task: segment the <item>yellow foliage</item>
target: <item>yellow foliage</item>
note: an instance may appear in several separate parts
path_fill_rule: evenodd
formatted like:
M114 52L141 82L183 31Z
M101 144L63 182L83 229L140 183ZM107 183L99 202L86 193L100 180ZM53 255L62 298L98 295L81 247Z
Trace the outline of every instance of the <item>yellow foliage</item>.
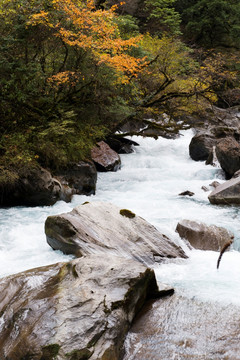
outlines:
M96 9L94 0L79 1L69 0L53 0L54 11L48 12L42 11L31 16L29 23L34 26L41 24L53 29L56 36L60 38L66 45L80 48L85 51L91 52L99 65L103 63L112 68L118 73L123 83L126 83L131 77L136 76L138 72L142 69L145 59L138 58L130 55L129 50L140 45L141 36L134 37L126 40L121 39L115 18L116 14L114 13L115 7L105 10ZM60 83L61 78L64 83L67 77L62 74L59 74L56 79Z

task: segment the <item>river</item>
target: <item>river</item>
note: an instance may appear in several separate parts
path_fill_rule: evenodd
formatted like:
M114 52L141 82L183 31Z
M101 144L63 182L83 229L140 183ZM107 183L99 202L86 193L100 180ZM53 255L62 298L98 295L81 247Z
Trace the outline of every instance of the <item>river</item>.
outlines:
M170 284L176 289L176 294L181 298L188 308L190 299L201 303L201 310L210 321L210 315L206 315L209 308L214 308L217 302L221 308L236 307L240 306L240 238L239 207L211 205L208 200L209 192L202 191L202 186L210 188L209 184L215 180L224 182L224 175L220 167L207 166L202 162L195 162L190 159L188 151L188 146L193 135L192 130L187 130L176 140L160 138L156 140L149 138L132 138L140 144L133 154L121 155L122 163L122 169L115 173L98 173L97 194L91 197L81 196L75 196L69 205L61 201L50 207L37 207L33 208L17 207L6 209L0 209L0 277L31 268L69 259L70 257L53 250L47 245L44 233L44 222L47 216L70 211L73 207L86 201L109 201L123 208L127 208L144 218L154 225L162 232L183 246L189 256L188 260L178 260L162 265L156 265L155 269L156 275L159 281ZM224 227L232 231L236 237L231 251L224 254L219 270L215 269L219 253L211 251L188 250L175 231L177 223L182 219L195 220ZM158 348L155 355L136 355L136 333L132 332L128 338L128 359L140 360L161 359L185 359L185 357L176 357L173 352L172 357L157 357ZM195 359L240 359L240 352L238 357L200 357L205 355L190 357ZM186 197L177 195L186 189L195 193L194 197ZM178 296L175 301L179 301Z

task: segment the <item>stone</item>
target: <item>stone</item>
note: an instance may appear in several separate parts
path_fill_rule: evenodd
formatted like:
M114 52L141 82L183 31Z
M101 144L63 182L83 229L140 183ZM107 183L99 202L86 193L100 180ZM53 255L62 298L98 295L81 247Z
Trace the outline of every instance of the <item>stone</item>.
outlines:
M56 201L60 199L64 191L60 183L57 179L53 178L50 172L45 169L41 167L36 167L26 170L27 171L22 170L17 181L9 187L5 186L1 186L0 191L0 206L38 206L53 205Z
M126 209L122 209L110 203L98 202L93 202L78 206L68 213L48 217L45 223L45 231L48 243L53 249L62 251L67 254L73 254L78 257L94 253L103 255L108 254L129 258L133 258L145 264L152 264L156 261L160 261L165 258L187 257L182 249L166 236L162 234L152 225L142 218L129 211L132 216L126 216ZM124 213L120 214L121 209Z
M190 196L191 197L195 195L194 193L188 190L186 191L185 191L179 194L179 196Z
M96 166L97 170L100 171L104 172L109 171L116 171L120 169L121 165L121 160L118 154L108 146L105 142L101 141L102 142L98 142L96 146L91 150L91 157Z
M161 296L158 288L153 270L148 269L143 265L136 261L105 254L105 256L92 255L71 261L67 263L60 263L27 271L1 279L0 280L0 301L1 305L0 324L0 359L17 360L29 359L40 360L81 360L85 359L98 360L119 360L125 336L136 314L140 310L147 299Z
M232 177L236 171L240 169L240 145L234 138L230 137L226 137L226 138L219 141L216 146L216 154L219 162L222 168L225 172L228 178Z
M240 204L240 179L238 176L237 178L233 178L219 185L216 189L212 191L208 197L209 200L211 204L236 205Z
M72 194L81 194L88 195L95 194L97 178L97 171L95 166L92 161L78 161L80 162L70 164L65 168L60 169L55 174L63 186L71 189Z
M184 291L175 292L173 296L160 299L145 306L135 320L126 339L125 344L126 353L123 360L196 360L239 360L239 341L240 333L239 329L240 317L239 305L230 300L230 295L228 301L222 301L215 295L215 300L202 300L207 293L215 292L215 289L211 289L208 282L203 292L197 287L198 281L201 287L201 273L199 278L195 284L195 294L185 296ZM206 272L207 268L202 270Z
M176 230L179 234L180 237L186 239L194 248L202 250L207 250L220 251L227 242L232 241L234 237L233 234L224 228L213 225L207 225L203 223L190 220L181 220L177 225Z
M205 186L202 186L201 188L204 192L208 192L209 190L210 189Z
M200 132L195 135L192 139L189 145L189 153L191 158L196 161L202 161L207 160L212 151L214 145L215 147L216 143L216 139L211 133L207 132Z
M208 185L215 188L219 186L221 184L217 181L214 181L210 184Z
M134 152L133 146L139 146L139 144L132 140L126 138L114 136L113 134L113 136L109 137L106 139L106 143L110 146L110 148L119 154L128 154Z
M240 170L239 170L237 171L236 171L232 177L232 178L236 178L240 176Z

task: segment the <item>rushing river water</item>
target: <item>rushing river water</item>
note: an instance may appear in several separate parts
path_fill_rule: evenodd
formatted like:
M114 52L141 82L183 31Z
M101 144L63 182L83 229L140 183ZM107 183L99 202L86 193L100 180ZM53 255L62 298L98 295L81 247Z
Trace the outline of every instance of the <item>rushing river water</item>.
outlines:
M209 192L204 192L200 187L205 186L211 189L209 185L212 181L217 180L223 182L223 173L219 167L207 166L202 162L195 162L190 159L188 152L188 146L193 135L191 131L186 131L183 136L175 140L160 138L156 140L149 138L133 138L140 144L132 154L122 155L122 169L115 173L98 173L97 194L91 197L81 196L74 196L72 202L68 204L61 201L50 207L15 207L7 209L0 209L0 277L27 269L69 259L69 257L51 249L46 242L44 232L44 222L47 216L70 211L73 207L86 201L109 201L121 207L129 209L141 216L157 227L160 231L176 241L182 243L175 230L178 221L182 219L190 219L226 227L235 234L235 242L232 251L224 254L219 271L215 270L218 253L210 251L188 251L189 259L162 266L156 267L156 273L160 281L170 283L188 294L204 298L240 304L240 297L233 296L235 292L240 293L240 253L236 250L240 249L240 237L239 208L235 207L211 205L208 200ZM177 195L185 190L190 190L196 194L192 197L186 197Z
M27 269L69 259L71 258L51 249L46 242L44 232L44 222L47 216L69 211L77 205L87 201L109 201L121 207L129 209L143 217L157 227L160 231L184 246L175 230L178 221L182 219L189 219L222 226L232 231L235 236L235 242L230 252L224 254L219 270L215 269L219 253L211 251L187 250L188 260L176 260L167 264L155 266L155 270L158 280L172 285L176 288L176 293L184 299L187 309L189 298L208 304L218 303L221 307L240 306L240 236L239 207L211 205L208 200L209 192L202 191L202 186L210 188L209 184L215 180L223 182L223 173L219 167L207 166L202 162L194 162L189 158L188 146L193 135L191 131L186 131L183 136L176 140L141 138L133 138L140 144L131 155L122 155L122 169L115 173L102 173L98 175L97 194L91 197L81 196L75 196L69 205L61 201L50 207L38 207L32 208L18 207L7 209L0 209L0 277ZM159 358L155 355L151 356L146 355L134 357L134 351L130 351L127 358L137 360L168 359L167 355ZM186 197L177 195L186 189L195 193L194 197ZM211 357L215 359L240 359L240 352L238 357ZM186 357L177 357L173 355L172 359L181 359ZM210 356L198 358L210 360ZM129 341L137 335L132 333ZM207 305L205 316L210 305Z

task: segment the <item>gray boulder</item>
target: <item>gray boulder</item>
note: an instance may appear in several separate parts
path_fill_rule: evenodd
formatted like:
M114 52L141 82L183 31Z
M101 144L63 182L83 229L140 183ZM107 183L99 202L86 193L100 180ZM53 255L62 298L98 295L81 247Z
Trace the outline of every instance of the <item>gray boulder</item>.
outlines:
M236 171L240 169L240 145L235 139L231 137L227 137L227 138L220 140L216 146L216 155L220 164L222 168L226 173L228 177L228 178L233 176Z
M157 286L153 270L148 269L138 262L109 255L101 256L93 255L74 260L68 263L60 263L28 271L0 279L0 300L1 304L0 325L0 358L12 360L28 359L35 360L118 360L120 356L125 336L136 313L140 310L146 299L159 296L159 290Z
M233 205L235 204L236 205L240 204L240 177L236 177L238 178L233 178L219 185L216 189L212 191L208 197L209 201L213 204Z
M203 223L198 222L189 220L181 220L177 225L176 230L179 234L181 238L187 239L192 246L197 249L203 250L207 250L220 251L227 242L232 242L234 237L233 234L224 228L213 225L209 226Z
M102 172L111 171L117 171L121 166L121 160L118 154L108 146L105 142L101 141L102 142L98 142L96 146L91 150L91 157L96 166L97 170Z
M152 264L156 261L160 261L165 257L172 258L181 257L186 258L184 251L166 236L161 234L155 227L142 218L125 209L121 209L114 205L109 203L99 202L93 202L78 206L68 213L48 217L45 223L45 232L47 237L47 241L53 249L60 250L68 254L74 254L77 256L87 255L93 253L97 253L103 256L108 253L114 255L137 259L139 261L146 264Z

